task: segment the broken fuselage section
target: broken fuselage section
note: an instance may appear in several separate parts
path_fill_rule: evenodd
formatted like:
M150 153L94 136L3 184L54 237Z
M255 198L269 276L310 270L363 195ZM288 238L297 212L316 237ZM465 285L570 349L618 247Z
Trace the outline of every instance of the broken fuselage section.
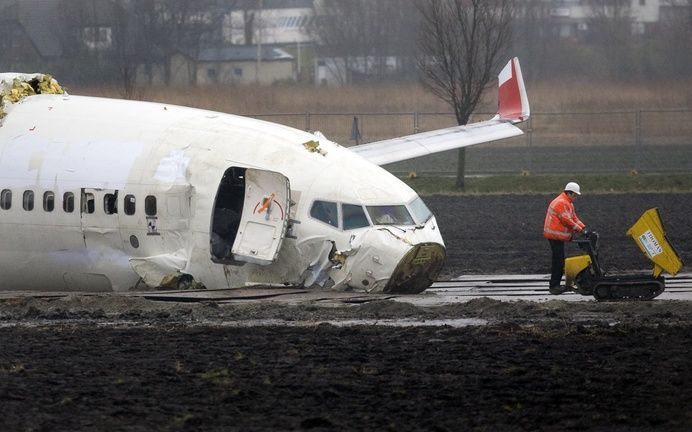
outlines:
M205 286L211 288L263 285L294 285L379 292L420 292L432 283L442 267L446 251L434 217L414 191L386 171L324 137L280 125L232 115L168 105L37 92L5 104L0 123L0 234L4 240L0 250L0 268L4 277L3 289L34 290L121 291L145 286L175 288ZM28 77L0 74L0 81L6 82Z

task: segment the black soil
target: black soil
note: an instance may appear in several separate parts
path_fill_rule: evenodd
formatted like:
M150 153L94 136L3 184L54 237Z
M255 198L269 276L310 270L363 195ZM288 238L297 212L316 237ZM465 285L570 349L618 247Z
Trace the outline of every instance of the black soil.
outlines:
M162 304L142 300L74 296L61 299L0 300L0 431L167 431L338 430L537 431L692 431L692 303L661 300L633 303L502 302L484 299L432 309L387 300L341 307L297 306L258 304ZM548 244L540 235L546 205L552 196L513 196L429 197L425 200L435 212L448 248L447 278L463 273L547 273ZM684 258L692 256L691 194L615 195L584 196L577 204L577 212L589 228L602 233L604 265L615 270L648 269L649 265L624 232L646 208L659 207L670 239ZM319 321L349 318L409 318L421 323L440 318L482 318L488 324L463 328L435 327L334 326ZM269 319L308 323L301 326L272 325L228 326L244 319Z
M463 274L517 273L521 274L550 273L550 250L547 240L542 237L543 224L547 207L555 195L510 195L440 196L425 197L426 202L436 216L447 247L448 257L443 277L448 278ZM601 264L607 271L647 270L653 267L626 232L648 208L658 208L669 239L684 261L692 263L692 194L607 194L585 195L578 198L575 204L577 214L590 230L598 232L601 240ZM576 246L568 245L568 254L582 254ZM682 271L690 271L688 266Z
M611 431L688 430L692 424L689 403L692 399L691 327L630 328L626 326L584 326L562 325L524 326L505 324L478 328L397 328L316 326L308 329L267 327L227 328L157 326L153 328L110 329L70 326L47 329L7 328L0 333L2 345L0 395L3 413L0 423L1 430L75 431L80 430L461 430L596 430Z

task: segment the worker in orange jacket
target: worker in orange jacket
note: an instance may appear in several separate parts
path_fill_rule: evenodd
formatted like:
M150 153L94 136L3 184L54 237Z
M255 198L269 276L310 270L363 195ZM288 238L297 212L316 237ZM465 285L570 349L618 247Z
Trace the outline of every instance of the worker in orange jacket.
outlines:
M551 272L549 287L550 294L560 294L566 291L566 287L559 285L564 272L565 252L565 243L571 240L574 234L581 233L586 234L588 233L583 222L577 217L573 203L576 197L580 195L580 186L574 182L569 182L565 187L563 192L554 199L550 204L547 211L544 224L544 235L549 241L552 253Z

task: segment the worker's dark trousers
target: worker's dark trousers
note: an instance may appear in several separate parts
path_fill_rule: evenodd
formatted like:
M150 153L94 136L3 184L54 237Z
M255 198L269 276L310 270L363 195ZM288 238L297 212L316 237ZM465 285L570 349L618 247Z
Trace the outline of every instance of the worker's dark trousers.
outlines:
M548 239L551 248L552 254L551 270L550 287L560 286L561 279L564 272L565 250L565 241Z

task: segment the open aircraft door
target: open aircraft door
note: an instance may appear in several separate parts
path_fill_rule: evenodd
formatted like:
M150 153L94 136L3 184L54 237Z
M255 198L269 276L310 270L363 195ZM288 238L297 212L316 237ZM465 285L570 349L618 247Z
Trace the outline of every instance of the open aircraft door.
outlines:
M234 260L264 265L270 264L276 259L287 230L290 201L290 186L288 178L280 173L258 169L246 168L244 174L244 196L242 212L236 236L231 251Z

